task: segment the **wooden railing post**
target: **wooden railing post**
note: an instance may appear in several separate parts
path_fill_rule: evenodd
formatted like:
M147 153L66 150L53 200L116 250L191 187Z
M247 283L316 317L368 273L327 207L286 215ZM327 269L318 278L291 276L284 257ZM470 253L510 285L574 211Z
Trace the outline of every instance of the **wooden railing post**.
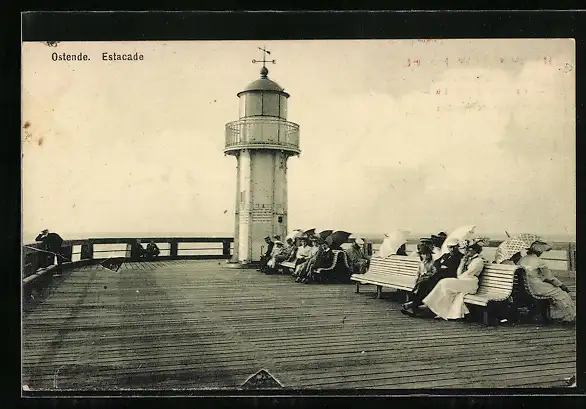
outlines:
M89 241L87 241L87 242L81 245L81 250L80 259L93 259L94 248L93 247L93 243Z
M567 270L570 271L576 271L576 259L575 261L576 255L576 249L574 244L572 243L568 243L567 254Z
M61 262L70 262L72 261L73 253L73 245L69 244L62 246L61 252L63 257L63 258Z
M171 241L169 242L170 246L170 256L175 257L179 256L178 255L178 242L176 241Z
M230 240L223 240L223 253L222 253L226 258L230 258Z

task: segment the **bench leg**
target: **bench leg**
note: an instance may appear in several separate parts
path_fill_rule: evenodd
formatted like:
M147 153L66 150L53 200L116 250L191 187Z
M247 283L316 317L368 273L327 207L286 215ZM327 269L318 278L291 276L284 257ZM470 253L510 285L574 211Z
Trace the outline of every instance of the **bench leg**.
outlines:
M358 282L356 282L356 292L358 295L359 291L360 283Z
M482 315L483 323L485 326L491 326L491 316L488 310L488 308L484 308L482 311Z
M382 297L382 286L378 286L377 284L377 299L383 298Z
M551 315L550 304L549 300L540 300L538 304L539 311L543 320L544 323L547 324L551 322Z

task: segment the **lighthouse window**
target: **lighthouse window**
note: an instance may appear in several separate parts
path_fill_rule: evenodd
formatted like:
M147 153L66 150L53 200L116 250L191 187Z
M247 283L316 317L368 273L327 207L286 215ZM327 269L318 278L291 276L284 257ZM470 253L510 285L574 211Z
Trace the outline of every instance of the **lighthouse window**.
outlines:
M280 112L279 116L284 119L288 118L287 117L287 98L284 96L279 96L280 102Z
M272 93L263 93L263 100L262 104L263 108L263 115L268 116L272 116L279 117L279 95Z
M262 93L258 92L251 92L243 96L245 107L245 116L253 116L262 115Z

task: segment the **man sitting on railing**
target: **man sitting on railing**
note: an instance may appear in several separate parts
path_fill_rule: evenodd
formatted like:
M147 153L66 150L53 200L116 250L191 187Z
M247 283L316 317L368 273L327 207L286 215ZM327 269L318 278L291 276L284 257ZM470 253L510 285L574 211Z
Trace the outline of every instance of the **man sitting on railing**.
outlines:
M140 239L136 239L131 245L131 256L130 254L131 261L139 261L144 257L147 255L146 251L142 246L141 241Z
M57 258L57 264L62 264L64 259L62 252L62 246L63 240L57 233L49 232L49 230L45 229L36 237L35 241L43 243L43 249L50 253L47 257L46 262L41 264L41 267L46 267L54 264L54 259L56 255Z

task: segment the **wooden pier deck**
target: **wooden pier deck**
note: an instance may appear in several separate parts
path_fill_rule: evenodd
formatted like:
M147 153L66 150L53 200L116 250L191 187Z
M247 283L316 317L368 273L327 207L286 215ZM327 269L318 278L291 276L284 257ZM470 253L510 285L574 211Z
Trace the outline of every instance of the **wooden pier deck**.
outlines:
M565 380L576 373L576 334L573 328L532 324L486 327L479 323L441 321L406 317L400 313L400 303L387 299L375 299L373 288L357 294L352 284L306 285L294 283L289 276L275 275L267 276L254 270L231 269L222 261L157 261L124 264L117 273L97 265L80 267L54 278L43 299L25 308L23 319L23 382L32 390L188 389L215 388L237 388L250 375L262 368L266 369L288 388L302 389L355 388L455 388L546 387L565 386Z

